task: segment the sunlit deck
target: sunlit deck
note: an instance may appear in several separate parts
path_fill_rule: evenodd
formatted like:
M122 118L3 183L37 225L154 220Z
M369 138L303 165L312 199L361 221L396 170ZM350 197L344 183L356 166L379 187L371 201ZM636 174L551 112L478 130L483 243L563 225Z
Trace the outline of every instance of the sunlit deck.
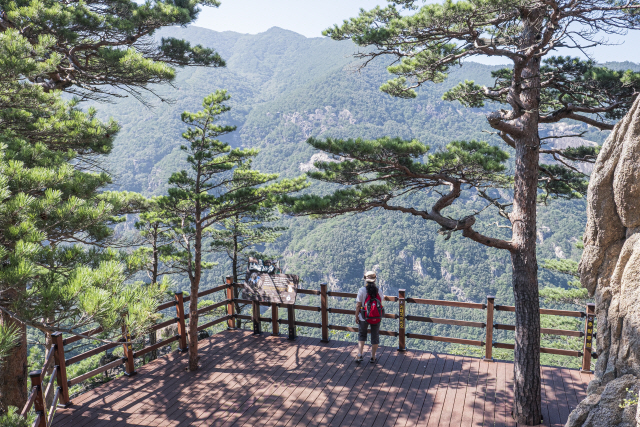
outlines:
M382 347L377 364L363 363L359 366L354 364L354 343L333 341L325 345L315 338L300 337L295 341L289 341L284 337L256 336L246 331L223 331L200 343L201 354L200 369L196 372L185 371L187 354L174 353L141 367L135 377L121 377L73 399L73 407L58 410L53 425L57 427L146 426L467 426L516 426L511 417L513 365L505 362L488 363L476 358L438 354L420 351L397 352L395 348ZM543 367L543 410L545 425L562 426L570 412L584 396L591 375L570 369Z

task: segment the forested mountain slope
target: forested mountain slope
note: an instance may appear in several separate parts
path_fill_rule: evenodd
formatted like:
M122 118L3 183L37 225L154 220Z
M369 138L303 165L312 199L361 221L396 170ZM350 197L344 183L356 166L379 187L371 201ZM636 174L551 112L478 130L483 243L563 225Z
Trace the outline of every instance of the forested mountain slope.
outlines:
M203 97L217 89L227 89L232 97L229 122L239 127L231 137L232 144L260 147L262 151L254 165L261 170L295 177L310 168L318 155L304 141L310 136L356 137L373 138L387 135L418 139L431 145L434 150L455 139L480 139L494 141L481 109L474 110L440 100L444 91L464 79L489 83L491 66L469 63L454 72L444 84L423 87L415 100L394 99L378 90L379 84L387 79L387 72L381 64L357 72L357 60L350 55L356 50L350 42L337 42L322 38L309 38L276 27L258 36L191 28L172 30L173 35L217 49L227 62L227 69L188 69L180 71L173 89L161 89L159 95L171 99L173 103L162 103L148 96L154 107L149 109L133 98L118 100L116 104L97 105L102 115L114 117L123 126L108 166L116 175L115 187L149 195L164 193L169 173L181 167L180 134L184 129L179 119L181 111L199 109ZM496 295L497 303L506 304L512 302L509 253L485 247L455 235L447 241L437 233L437 227L418 218L381 211L317 222L306 218L286 218L282 221L290 228L269 250L282 256L288 271L302 276L306 288L327 281L333 289L356 291L365 269L377 269L385 293L392 294L405 287L409 296L482 302L488 293ZM539 209L539 258L576 258L580 255L574 245L586 224L584 201L558 201ZM221 264L205 274L205 288L219 283L230 268L223 257L216 257ZM480 215L478 230L501 236L505 232L490 224L497 220L488 209ZM466 198L451 209L471 212L484 206L478 199ZM563 279L543 270L540 285L563 286ZM598 131L586 129L585 139L600 143L606 135ZM415 197L411 202L419 206L426 202L426 197ZM615 68L631 68L636 64L622 63ZM310 191L323 191L322 186L315 185ZM557 127L547 129L545 133L558 132Z

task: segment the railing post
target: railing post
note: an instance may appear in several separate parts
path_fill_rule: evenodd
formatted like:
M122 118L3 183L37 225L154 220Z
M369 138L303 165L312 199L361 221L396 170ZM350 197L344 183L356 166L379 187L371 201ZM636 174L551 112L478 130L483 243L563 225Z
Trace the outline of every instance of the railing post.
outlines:
M295 340L296 338L295 314L295 310L292 304L287 304L288 324L288 328L289 330L288 335L288 339L291 340Z
M122 326L123 344L125 363L125 375L132 376L136 374L134 362L132 343L132 338L126 321L127 315L126 312L121 314L122 318Z
M187 342L186 328L185 324L184 301L184 297L183 292L175 292L176 304L176 308L178 329L178 333L180 337L179 342L179 346L178 350L185 353L188 349Z
M583 351L582 366L581 371L587 373L591 373L591 358L592 350L593 330L595 314L595 304L589 303L586 307L585 330Z
M53 343L55 347L54 356L54 362L57 367L58 365L57 374L57 384L60 391L59 401L62 406L67 407L71 405L71 402L69 396L69 391L67 379L66 366L64 351L63 337L61 332L54 332L52 335Z
M328 331L328 301L327 284L321 284L321 325L322 337L321 342L327 343L329 342Z
M398 351L406 351L406 289L399 289L398 294L398 310L399 315L398 332Z
M484 360L486 361L493 362L492 354L493 338L493 324L495 301L495 296L487 296L487 307L486 328L485 351L485 355Z
M42 371L40 370L29 372L29 376L31 380L32 390L35 386L34 394L35 392L36 394L34 401L34 409L35 413L41 415L39 423L34 425L36 427L47 427L47 419L46 412L44 404L44 400L42 384Z
M253 331L253 335L257 335L261 334L261 330L260 311L260 305L258 301L252 301L252 311Z
M272 335L274 336L278 336L279 334L279 308L277 303L273 302L271 304L272 330Z
M230 317L227 321L228 329L236 329L235 318L234 294L233 281L233 276L226 276L226 284L229 286L226 291L227 299L229 301L227 304L227 313Z

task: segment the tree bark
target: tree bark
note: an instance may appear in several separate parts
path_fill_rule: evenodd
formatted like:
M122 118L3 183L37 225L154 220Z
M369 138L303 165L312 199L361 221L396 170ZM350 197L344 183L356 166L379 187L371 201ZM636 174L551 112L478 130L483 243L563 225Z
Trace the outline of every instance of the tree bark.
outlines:
M539 425L541 420L540 337L539 296L538 291L536 248L537 192L540 141L538 133L538 107L540 103L540 58L535 57L521 65L521 81L515 81L513 92L517 95L517 84L522 89L517 99L526 112L514 123L522 132L518 135L512 135L515 145L514 199L510 220L512 225L512 278L515 306L514 397L514 407L513 414L517 423L524 425ZM533 46L539 35L539 15L534 12L524 19L523 38L523 46Z
M16 406L20 411L25 404L28 396L27 387L28 362L27 359L27 341L26 326L20 323L15 321L5 312L0 312L0 321L3 326L7 326L16 325L21 337L18 343L9 356L3 361L3 365L0 371L0 411L5 412L9 406ZM5 292L7 299L14 299L18 293L14 290L10 290Z
M194 246L194 271L191 283L189 313L189 329L188 333L189 339L189 371L194 371L198 369L198 330L197 332L198 318L197 309L199 286L201 275L202 253L202 227L199 221L200 214L198 210L196 214L196 220Z

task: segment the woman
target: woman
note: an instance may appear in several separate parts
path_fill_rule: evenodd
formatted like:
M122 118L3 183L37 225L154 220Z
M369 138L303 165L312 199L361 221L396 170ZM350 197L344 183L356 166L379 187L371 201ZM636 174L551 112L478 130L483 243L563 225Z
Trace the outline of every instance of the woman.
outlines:
M369 271L364 274L365 286L361 287L357 294L356 303L355 320L359 327L359 333L358 344L359 350L355 361L360 363L363 359L363 352L369 326L371 329L371 356L370 363L376 363L376 354L379 343L379 337L380 323L383 312L382 299L379 294L376 284L376 272ZM366 318L366 305L368 299L373 303L368 306L375 317Z

